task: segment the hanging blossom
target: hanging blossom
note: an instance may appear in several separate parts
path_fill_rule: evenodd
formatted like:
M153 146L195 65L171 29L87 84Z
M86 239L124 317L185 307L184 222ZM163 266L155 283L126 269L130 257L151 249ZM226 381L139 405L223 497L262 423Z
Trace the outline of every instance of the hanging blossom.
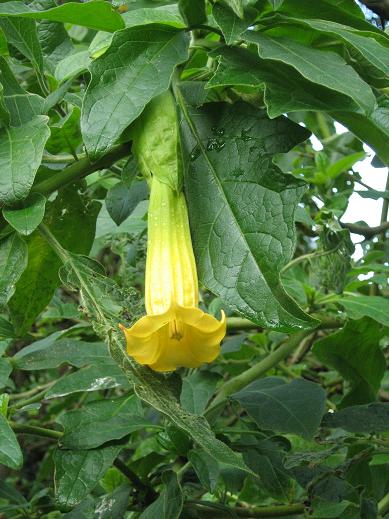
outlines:
M204 363L213 361L220 353L220 344L226 332L226 322L224 311L220 321L198 308L198 280L190 233L187 208L184 194L179 187L180 156L174 161L174 154L180 149L177 145L178 133L175 129L176 120L175 107L170 96L165 94L162 99L157 99L143 116L141 128L141 137L135 140L134 150L138 157L138 161L150 185L150 199L148 217L148 237L145 288L145 299L146 315L129 328L120 325L126 337L127 351L136 361L157 371L172 371L179 367L195 368ZM159 160L155 159L155 151L159 143L163 148L158 148ZM167 160L163 160L163 149L165 149ZM170 166L167 172L166 163Z

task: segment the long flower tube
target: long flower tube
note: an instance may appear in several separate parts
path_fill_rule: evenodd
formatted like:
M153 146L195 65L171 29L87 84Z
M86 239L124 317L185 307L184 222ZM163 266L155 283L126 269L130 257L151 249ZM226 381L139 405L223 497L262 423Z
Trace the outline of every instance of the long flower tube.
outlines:
M147 365L155 371L172 371L179 367L195 368L204 363L213 361L219 354L221 341L226 334L226 320L223 312L221 322L198 308L198 280L190 233L186 203L183 192L176 192L171 186L154 176L151 181L150 203L148 217L148 238L145 285L145 304L147 315L138 320L129 330L121 326L126 338L128 354L141 364Z

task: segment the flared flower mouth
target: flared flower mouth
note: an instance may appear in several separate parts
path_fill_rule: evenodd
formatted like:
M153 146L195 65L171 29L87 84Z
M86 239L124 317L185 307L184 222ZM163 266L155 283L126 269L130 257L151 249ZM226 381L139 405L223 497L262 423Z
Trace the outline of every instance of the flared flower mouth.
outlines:
M192 368L198 367L205 363L212 362L218 355L220 351L220 343L226 332L226 320L223 312L221 322L196 307L184 307L174 304L166 313L154 315L147 315L141 318L129 329L122 327L126 338L128 354L141 364L147 365L155 371L172 371L181 366Z

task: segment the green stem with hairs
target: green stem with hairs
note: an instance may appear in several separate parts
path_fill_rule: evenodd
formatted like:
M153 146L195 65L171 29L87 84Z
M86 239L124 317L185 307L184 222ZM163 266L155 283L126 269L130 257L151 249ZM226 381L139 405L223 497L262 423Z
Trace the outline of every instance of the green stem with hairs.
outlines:
M45 428L24 424L20 424L13 421L9 422L11 427L15 432L34 435L38 436L45 437L57 440L63 436L63 432Z
M129 154L130 149L128 143L119 146L108 153L95 162L91 162L89 158L87 157L74 162L66 168L60 173L55 174L32 187L31 193L40 193L44 195L47 195L68 184L83 178L96 171L108 168L115 162L123 158Z

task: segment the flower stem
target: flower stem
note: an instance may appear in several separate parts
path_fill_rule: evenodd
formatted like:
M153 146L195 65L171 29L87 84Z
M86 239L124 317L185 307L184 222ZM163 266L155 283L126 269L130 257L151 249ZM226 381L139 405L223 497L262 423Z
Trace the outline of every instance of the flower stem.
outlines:
M11 421L10 425L15 432L34 435L54 439L60 439L64 434L60 431L34 426L23 424L16 423Z

